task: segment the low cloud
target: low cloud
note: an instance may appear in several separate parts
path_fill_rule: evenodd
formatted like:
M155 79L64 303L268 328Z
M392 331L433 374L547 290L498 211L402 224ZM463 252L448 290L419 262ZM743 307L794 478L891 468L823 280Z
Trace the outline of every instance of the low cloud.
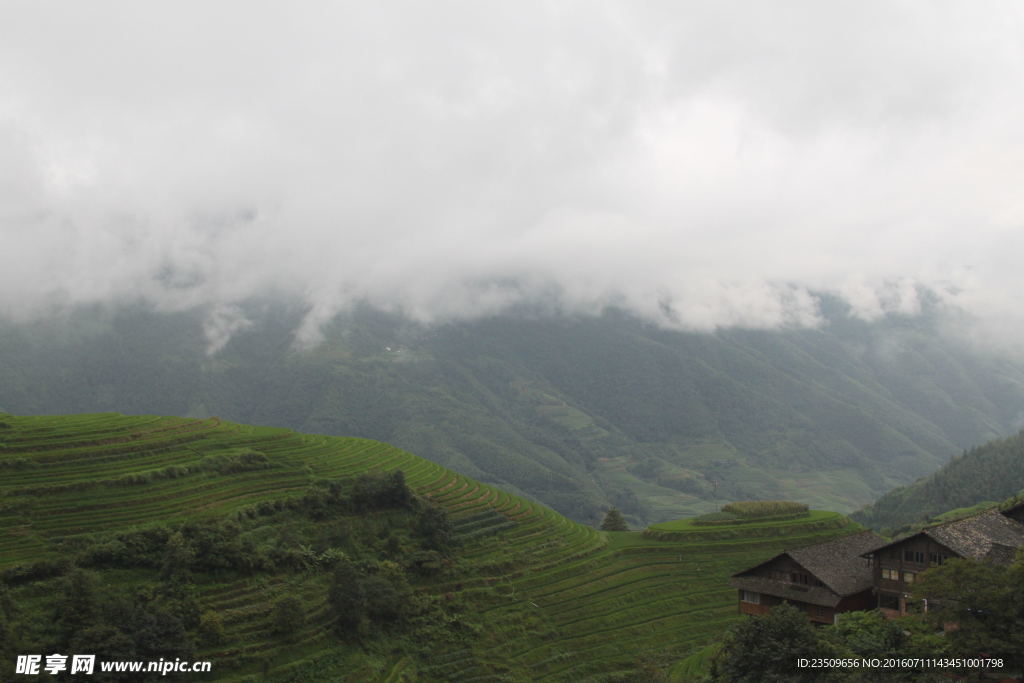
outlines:
M358 300L425 321L477 316L541 302L553 311L596 312L615 304L671 327L701 330L732 326L769 328L820 324L816 291L842 296L861 318L917 313L926 290L981 337L1014 346L1023 321L1012 292L1022 290L1024 144L1022 12L1015 2L991 2L982 12L957 3L808 3L475 3L315 3L276 8L248 3L177 3L158 8L99 2L55 12L44 3L6 9L0 40L0 315L23 320L80 304L142 301L164 310L208 308L207 339L213 352L245 325L238 304L272 290L300 297L311 307L298 342L315 344L321 323Z

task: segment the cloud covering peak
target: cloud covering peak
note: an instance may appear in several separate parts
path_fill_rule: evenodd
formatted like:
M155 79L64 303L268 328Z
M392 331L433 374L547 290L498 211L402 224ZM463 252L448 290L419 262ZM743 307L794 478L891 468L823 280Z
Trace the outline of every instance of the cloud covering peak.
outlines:
M1020 319L1012 293L1022 289L1024 150L1024 17L1017 3L992 1L983 12L962 3L884 2L689 3L565 2L467 3L178 3L148 7L103 2L52 8L46 3L8 3L0 35L0 314L21 319L79 303L140 300L168 309L210 306L211 346L245 325L234 305L269 290L300 296L312 306L304 335L356 299L425 320L479 315L542 299L558 310L593 312L614 304L669 325L692 329L810 325L820 319L813 291L839 294L863 317L915 312L922 287L981 320Z

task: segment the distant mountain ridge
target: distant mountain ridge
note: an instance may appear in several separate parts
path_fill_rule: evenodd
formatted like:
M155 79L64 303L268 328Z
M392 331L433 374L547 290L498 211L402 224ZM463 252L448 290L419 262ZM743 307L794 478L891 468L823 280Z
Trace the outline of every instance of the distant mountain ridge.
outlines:
M968 450L945 464L937 471L906 486L897 488L852 515L858 522L874 528L901 531L913 525L922 524L934 517L958 508L969 508L985 502L993 503L1024 493L1024 430L1015 435L1004 439L994 440Z
M825 300L826 326L778 331L726 330L709 335L665 330L616 311L593 317L523 314L423 327L397 315L363 308L337 318L324 329L324 343L308 352L294 349L294 332L306 311L283 302L250 302L242 308L248 320L220 352L208 358L199 313L160 314L138 308L72 313L67 319L26 326L0 325L0 405L23 414L102 411L210 416L322 433L373 438L395 444L475 478L538 499L576 520L596 524L608 505L617 505L633 526L712 511L732 499L788 499L849 512L894 487L936 470L951 454L1018 429L1024 397L1024 369L1013 363L977 354L936 333L933 318L890 317L870 324L847 315L841 303Z

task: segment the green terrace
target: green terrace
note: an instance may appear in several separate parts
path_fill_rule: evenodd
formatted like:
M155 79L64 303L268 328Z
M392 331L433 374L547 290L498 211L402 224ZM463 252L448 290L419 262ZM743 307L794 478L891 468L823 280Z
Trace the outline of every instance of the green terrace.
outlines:
M205 519L245 519L254 509L300 497L314 482L401 470L414 493L446 509L458 542L444 571L415 583L415 591L457 621L460 637L449 637L454 626L423 631L418 645L398 637L361 648L342 641L331 629L333 616L326 596L331 575L314 567L250 574L229 571L198 573L195 580L202 608L220 615L225 635L219 644L200 644L199 658L212 658L217 680L299 680L332 678L358 680L597 680L645 671L700 666L708 646L738 617L729 575L791 547L820 542L861 528L840 515L826 511L707 525L689 519L656 525L644 532L604 532L571 521L540 504L467 477L386 444L362 439L300 434L286 429L246 426L223 421L109 414L31 417L0 414L0 565L15 601L42 612L53 609L54 577L43 572L34 580L28 568L60 563L77 540ZM285 595L299 598L306 619L291 639L273 633L273 605ZM127 591L153 580L153 570L105 569L102 581ZM386 536L388 524L408 524L396 513L381 512L370 521Z

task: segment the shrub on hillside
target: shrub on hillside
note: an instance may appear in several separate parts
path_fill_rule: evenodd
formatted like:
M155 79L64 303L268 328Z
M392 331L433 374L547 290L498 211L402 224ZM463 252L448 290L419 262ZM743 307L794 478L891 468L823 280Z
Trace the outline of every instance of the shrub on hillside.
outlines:
M24 564L6 568L0 572L0 580L10 586L61 576L69 572L74 566L72 560L66 557L42 560L29 564Z
M351 497L354 504L358 510L382 508L411 507L413 499L413 494L406 484L404 474L400 469L385 473L364 474L356 478L353 484Z
M450 546L454 537L454 531L447 513L444 509L436 505L428 503L423 506L419 514L417 525L417 531L423 538L423 545L427 548L435 550L444 550Z
M289 594L275 603L271 617L271 630L276 634L288 636L297 632L302 626L305 620L303 603L296 597Z
M201 646L221 645L225 640L225 632L222 620L219 613L211 610L207 610L201 614L198 629L198 634Z
M256 451L247 451L242 453L230 454L219 453L203 457L198 463L186 469L190 471L210 471L222 474L232 474L269 468L273 466L264 453Z
M343 637L352 637L358 635L358 628L365 612L365 599L362 586L360 573L353 563L346 561L341 561L335 566L328 592L328 602L331 608L334 619L334 626L339 635Z

